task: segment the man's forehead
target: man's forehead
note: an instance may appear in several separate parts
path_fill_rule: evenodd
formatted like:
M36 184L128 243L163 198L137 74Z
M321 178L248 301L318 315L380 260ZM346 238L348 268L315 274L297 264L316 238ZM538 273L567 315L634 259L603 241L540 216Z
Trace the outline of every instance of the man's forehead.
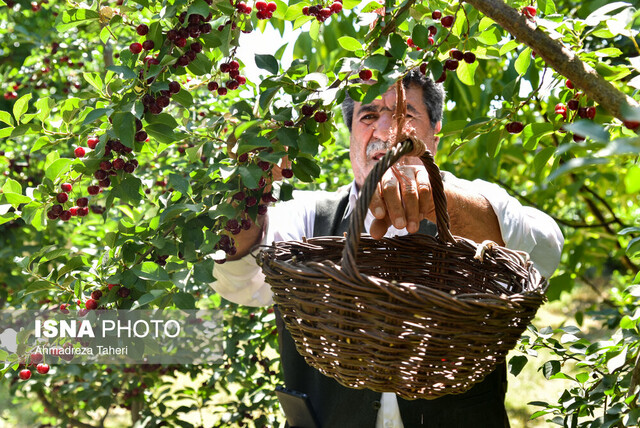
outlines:
M396 106L396 100L395 87L392 87L380 97L367 104L363 104L356 102L355 112L369 111L395 110ZM427 111L422 100L422 88L412 85L405 89L407 106L407 110L416 113L420 111Z

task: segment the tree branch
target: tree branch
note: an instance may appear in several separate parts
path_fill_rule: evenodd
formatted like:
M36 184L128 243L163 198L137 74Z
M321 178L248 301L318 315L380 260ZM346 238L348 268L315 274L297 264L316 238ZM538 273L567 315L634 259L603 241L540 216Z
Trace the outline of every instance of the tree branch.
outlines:
M574 85L583 91L611 114L621 120L625 121L631 109L638 107L638 103L633 99L620 91L602 77L592 68L580 60L574 52L558 41L552 39L533 22L513 8L507 5L501 0L464 0L501 26L518 40L533 49L545 62L549 66L559 73L571 80Z
M75 427L82 428L95 428L93 425L87 424L63 414L59 410L55 405L51 403L42 390L37 390L36 392L40 400L43 404L47 410L49 414L65 421L70 425Z

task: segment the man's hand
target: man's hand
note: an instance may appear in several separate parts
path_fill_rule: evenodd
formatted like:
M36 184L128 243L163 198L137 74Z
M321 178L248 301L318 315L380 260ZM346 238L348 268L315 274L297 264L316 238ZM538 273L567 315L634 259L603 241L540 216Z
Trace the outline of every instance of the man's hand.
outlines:
M428 173L418 158L411 158L403 165L396 165L388 170L383 176L373 197L369 207L375 218L370 229L371 236L376 239L382 238L390 226L400 229L406 228L408 233L417 233L420 221L426 218L435 219L435 210L432 198Z

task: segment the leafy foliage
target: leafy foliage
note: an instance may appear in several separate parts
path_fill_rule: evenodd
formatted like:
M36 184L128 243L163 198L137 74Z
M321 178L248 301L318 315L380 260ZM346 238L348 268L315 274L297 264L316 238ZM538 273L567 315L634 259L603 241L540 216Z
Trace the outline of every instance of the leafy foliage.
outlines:
M640 140L633 131L640 113L629 110L625 124L589 99L589 88L577 88L494 21L466 3L442 1L342 2L341 11L324 17L326 3L275 0L271 18L226 1L180 0L161 2L73 3L0 0L0 151L0 308L31 308L83 305L94 290L103 291L102 308L179 308L214 307L226 313L227 361L220 367L112 367L56 366L49 375L19 383L15 370L22 367L19 356L0 371L18 396L37 395L50 412L41 422L91 423L90 411L125 406L141 427L168 424L191 426L182 416L213 404L218 425L274 425L277 416L256 409L276 409L271 390L279 374L271 313L228 304L210 290L215 264L234 252L233 236L275 200L287 200L293 186L332 189L349 181L348 136L338 126L341 120L337 107L347 93L356 100L370 102L409 70L418 69L442 81L449 95L438 157L440 165L462 177L495 180L524 203L548 211L562 227L566 241L561 267L551 281L549 298L599 277L612 278L607 310L590 313L618 332L609 343L590 343L574 329L534 329L522 343L523 351L551 348L556 356L541 368L545 377L568 377L576 383L555 403L537 403L543 408L533 416L551 415L557 424L571 426L637 425L637 306L639 239ZM639 12L629 3L582 2L539 0L535 18L520 13L521 25L531 25L559 42L623 93L640 100ZM242 63L237 54L245 33L268 29L285 34L283 48L255 55L254 64ZM193 403L171 410L169 387L180 373L196 378L206 372L210 378L198 388L185 387L175 393ZM271 189L269 183L287 155L294 177ZM350 82L363 70L370 70L377 83L368 85ZM262 73L260 80L243 74L255 66ZM526 362L522 356L511 361L514 372ZM509 1L517 12L531 2ZM283 58L287 46L293 47L293 61ZM577 361L575 374L566 361Z

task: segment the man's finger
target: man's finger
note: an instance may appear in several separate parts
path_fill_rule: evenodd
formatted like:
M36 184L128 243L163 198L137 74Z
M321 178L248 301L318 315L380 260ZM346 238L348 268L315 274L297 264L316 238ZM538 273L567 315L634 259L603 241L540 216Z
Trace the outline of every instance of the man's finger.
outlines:
M405 167L401 167L396 169L396 176L399 180L401 192L402 202L404 209L404 215L407 223L406 224L407 232L411 233L415 233L419 230L420 215L420 211L418 190L418 186L416 180L416 169L412 167L409 166Z
M417 170L416 177L417 187L419 198L419 207L421 219L424 219L428 217L433 218L434 207L429 177L427 172L425 168L421 168Z
M371 225L369 232L371 236L375 239L382 239L391 225L391 222L388 216L386 216L382 219L374 219Z
M387 213L393 225L398 229L403 229L406 225L406 220L399 182L392 170L388 170L384 175L380 183L380 186L382 190L382 198L384 201Z
M376 190L373 195L370 203L369 208L373 214L376 219L384 219L387 213L385 207L384 202L382 198L382 189L380 183L378 183Z

